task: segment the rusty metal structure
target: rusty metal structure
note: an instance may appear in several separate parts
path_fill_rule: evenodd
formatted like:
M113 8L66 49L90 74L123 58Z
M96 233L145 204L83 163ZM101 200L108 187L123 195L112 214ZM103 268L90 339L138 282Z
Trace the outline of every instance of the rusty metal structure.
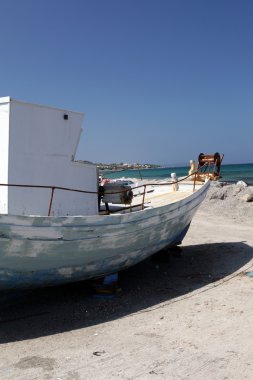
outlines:
M198 163L197 172L198 180L204 180L205 178L209 178L212 180L216 180L220 178L221 177L220 172L221 164L224 157L224 154L220 154L217 152L213 154L208 154L200 153L198 157Z

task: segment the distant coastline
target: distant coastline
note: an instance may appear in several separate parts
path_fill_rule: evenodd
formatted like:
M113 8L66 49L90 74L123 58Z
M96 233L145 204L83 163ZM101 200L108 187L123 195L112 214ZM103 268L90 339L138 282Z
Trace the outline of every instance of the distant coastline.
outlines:
M167 165L165 166L153 164L141 164L137 163L133 164L123 163L112 163L108 164L100 163L94 163L98 168L99 174L104 177L113 179L114 178L119 178L119 176L124 176L124 178L137 178L150 180L151 179L155 179L162 180L170 178L172 172L176 172L178 177L182 177L187 176L189 169L189 165L177 165L179 166L171 165ZM253 185L253 163L236 164L222 164L221 169L221 176L220 181L231 182L235 182L242 180L249 185ZM79 161L84 163L88 161L79 160ZM117 173L122 173L120 175Z
M132 164L126 163L114 163L106 164L102 163L98 163L96 164L100 172L107 171L116 171L135 170L152 169L156 169L161 167L160 165L150 164L144 164L136 163Z
M119 175L116 170L100 171L101 175L105 176L112 179L121 177L130 178L137 178L149 180L167 180L171 177L171 173L174 172L176 173L178 177L183 177L188 176L189 166L174 167L162 167L156 166L155 168L143 169L134 170L132 169L121 170ZM241 180L245 182L250 185L253 185L253 164L227 164L221 166L221 176L220 181L225 182L236 182Z

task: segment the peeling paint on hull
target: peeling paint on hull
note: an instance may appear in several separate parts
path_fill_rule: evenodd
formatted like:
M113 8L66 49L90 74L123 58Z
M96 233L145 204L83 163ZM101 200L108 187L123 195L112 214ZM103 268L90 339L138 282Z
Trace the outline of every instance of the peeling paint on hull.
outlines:
M181 242L199 205L204 198L209 186L208 182L196 192L180 201L155 208L150 208L140 211L127 214L116 214L107 216L45 217L22 216L0 215L0 289L8 289L12 288L53 285L87 279L127 268L143 260L166 246Z

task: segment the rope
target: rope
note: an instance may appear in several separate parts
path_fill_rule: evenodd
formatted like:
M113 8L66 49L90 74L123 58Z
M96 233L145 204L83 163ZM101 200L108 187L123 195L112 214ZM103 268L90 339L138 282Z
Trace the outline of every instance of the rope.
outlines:
M251 262L248 266L241 270L236 272L231 275L227 276L225 279L217 281L217 283L213 283L213 285L208 285L204 288L201 290L197 290L193 292L190 294L176 298L176 299L165 302L158 306L149 308L145 310L131 314L131 316L137 315L138 314L147 313L151 312L155 310L162 309L167 306L171 304L177 303L194 297L198 295L214 289L215 288L219 286L221 286L225 283L228 282L234 278L239 276L253 268L253 264Z

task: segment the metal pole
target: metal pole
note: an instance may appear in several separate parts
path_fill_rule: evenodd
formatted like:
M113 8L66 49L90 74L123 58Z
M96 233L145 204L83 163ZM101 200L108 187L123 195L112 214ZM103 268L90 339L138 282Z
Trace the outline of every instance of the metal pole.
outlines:
M144 204L146 189L146 185L144 185L144 190L142 204L142 209L144 209Z
M51 211L52 205L54 193L55 187L52 187L51 195L49 207L48 214L49 217L51 213Z
M196 180L197 172L195 172L194 180L193 193L195 190L195 186Z

